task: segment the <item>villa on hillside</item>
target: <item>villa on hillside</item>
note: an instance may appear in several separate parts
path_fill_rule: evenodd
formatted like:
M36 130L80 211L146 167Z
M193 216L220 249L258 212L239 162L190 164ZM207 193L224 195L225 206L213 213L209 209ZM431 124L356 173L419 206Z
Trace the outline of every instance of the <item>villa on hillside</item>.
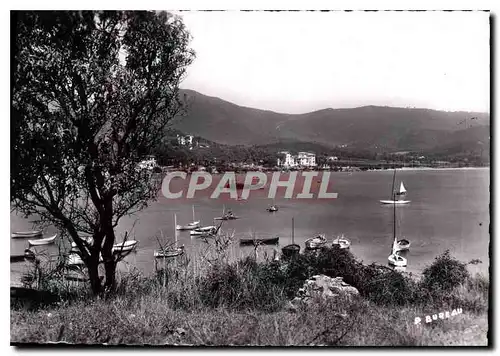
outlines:
M187 146L191 149L193 145L193 140L194 136L190 135L179 135L178 133L177 138L178 144L183 146Z
M301 151L297 155L293 155L287 151L282 151L278 153L283 156L277 159L277 165L280 167L287 168L310 167L316 167L316 156L314 153Z

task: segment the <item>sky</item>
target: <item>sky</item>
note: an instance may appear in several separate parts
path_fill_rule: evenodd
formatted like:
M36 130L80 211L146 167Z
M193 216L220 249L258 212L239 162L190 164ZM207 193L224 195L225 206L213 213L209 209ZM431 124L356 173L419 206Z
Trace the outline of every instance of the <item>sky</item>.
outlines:
M196 59L189 68L181 87L194 90L206 95L219 97L239 105L287 113L303 113L326 108L344 108L374 105L427 108L450 111L474 111L489 112L490 82L489 14L485 12L242 12L235 11L217 12L201 12L191 11L179 13L192 36L191 46L196 52Z

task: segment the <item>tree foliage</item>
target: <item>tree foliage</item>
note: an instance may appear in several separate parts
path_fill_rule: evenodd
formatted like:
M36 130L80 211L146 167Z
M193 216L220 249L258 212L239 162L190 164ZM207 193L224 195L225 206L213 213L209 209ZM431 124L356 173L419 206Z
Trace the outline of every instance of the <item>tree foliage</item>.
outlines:
M178 94L178 88L187 67L195 57L189 46L190 37L180 18L165 12L97 11L64 11L60 12L13 12L15 33L13 61L11 179L11 202L14 208L28 215L33 214L40 216L40 224L51 224L57 226L77 244L88 270L94 293L101 290L97 265L102 254L106 272L106 286L113 287L116 259L111 252L115 241L114 229L120 218L142 208L158 195L158 184L148 171L137 170L137 162L150 146L156 146L162 137L162 133L171 119L182 113L184 105ZM78 236L79 231L93 234L93 242L89 246Z

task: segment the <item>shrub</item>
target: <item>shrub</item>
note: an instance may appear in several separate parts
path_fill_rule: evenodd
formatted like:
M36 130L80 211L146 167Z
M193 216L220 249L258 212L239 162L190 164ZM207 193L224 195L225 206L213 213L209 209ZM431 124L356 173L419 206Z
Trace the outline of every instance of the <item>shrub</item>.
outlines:
M463 283L471 276L466 268L466 264L459 261L450 255L449 250L446 250L442 255L438 256L432 264L424 269L423 274L423 279L421 283L422 287L430 290L434 289L446 291L449 291Z

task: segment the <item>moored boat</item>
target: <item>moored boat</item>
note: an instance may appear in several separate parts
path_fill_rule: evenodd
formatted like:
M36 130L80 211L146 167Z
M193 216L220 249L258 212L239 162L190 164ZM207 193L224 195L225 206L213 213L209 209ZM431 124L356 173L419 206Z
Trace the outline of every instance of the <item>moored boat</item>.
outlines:
M154 251L154 257L157 258L170 258L179 256L183 254L184 252L184 245L183 245L179 247L177 245L178 236L177 235L177 229L175 229L174 232L175 239L174 244L172 247L162 247L160 243L160 245L161 249L157 250ZM174 226L176 226L177 225L176 214L174 214ZM193 209L193 213L194 215L194 211Z
M406 267L407 265L407 259L401 256L395 252L393 252L388 258L388 264L395 267Z
M326 245L327 241L326 237L323 235L321 234L315 237L311 238L310 238L305 241L305 245L306 249L311 250L318 249Z
M351 243L348 239L345 238L343 234L340 236L338 236L334 241L333 239L332 245L333 247L337 247L341 249L347 249L350 247Z
M291 257L299 255L300 251L300 245L294 243L294 219L292 216L292 232L291 236L292 240L292 244L287 245L282 248L282 253L285 258L291 258Z
M214 226L207 226L203 227L200 227L190 231L190 235L193 236L208 236L213 235L217 232L217 228Z
M10 262L13 263L18 262L22 262L27 260L32 261L36 258L34 252L29 249L25 249L24 253L21 255L11 255L10 258Z
M274 245L279 243L279 237L274 237L270 238L241 238L240 241L240 245L259 245L263 244L268 245Z
M139 241L133 240L128 240L114 245L113 244L112 251L113 253L117 253L126 252L132 251L136 246L138 242Z
M12 238L32 238L41 237L43 233L42 232L41 230L36 230L32 231L29 231L13 232L11 235Z
M398 241L397 237L396 228L396 203L393 206L393 243L391 249L391 253L388 257L388 264L393 267L402 269L402 270L406 269L407 263L407 259L402 256L400 256L398 252L401 250L401 246L404 249L408 249L410 245L409 241L405 239L402 239ZM393 186L392 188L394 192L394 186L395 182L396 170L394 170L393 182ZM393 194L393 200L396 201L396 191Z
M35 246L46 245L54 243L55 240L57 236L57 234L54 235L50 237L34 240L28 240L29 246Z
M284 257L290 257L296 255L298 255L300 252L300 245L296 244L291 244L284 246L282 249L282 253Z
M394 204L396 205L407 204L411 202L408 200L380 200L380 203L385 204Z
M170 249L159 250L155 250L154 253L154 257L157 258L168 258L175 257L179 256L183 254L185 249L184 245L182 245L182 246Z
M271 205L268 209L267 207L267 211L271 212L275 212L278 211L278 206L277 206L273 204L274 205Z
M191 222L186 225L179 225L175 224L176 226L176 230L193 230L199 227L200 225L200 221L196 221L195 218L195 214L194 205L192 206L193 222Z
M396 251L404 251L409 250L411 244L410 241L409 241L405 239L400 239L402 240L398 240L395 247Z

